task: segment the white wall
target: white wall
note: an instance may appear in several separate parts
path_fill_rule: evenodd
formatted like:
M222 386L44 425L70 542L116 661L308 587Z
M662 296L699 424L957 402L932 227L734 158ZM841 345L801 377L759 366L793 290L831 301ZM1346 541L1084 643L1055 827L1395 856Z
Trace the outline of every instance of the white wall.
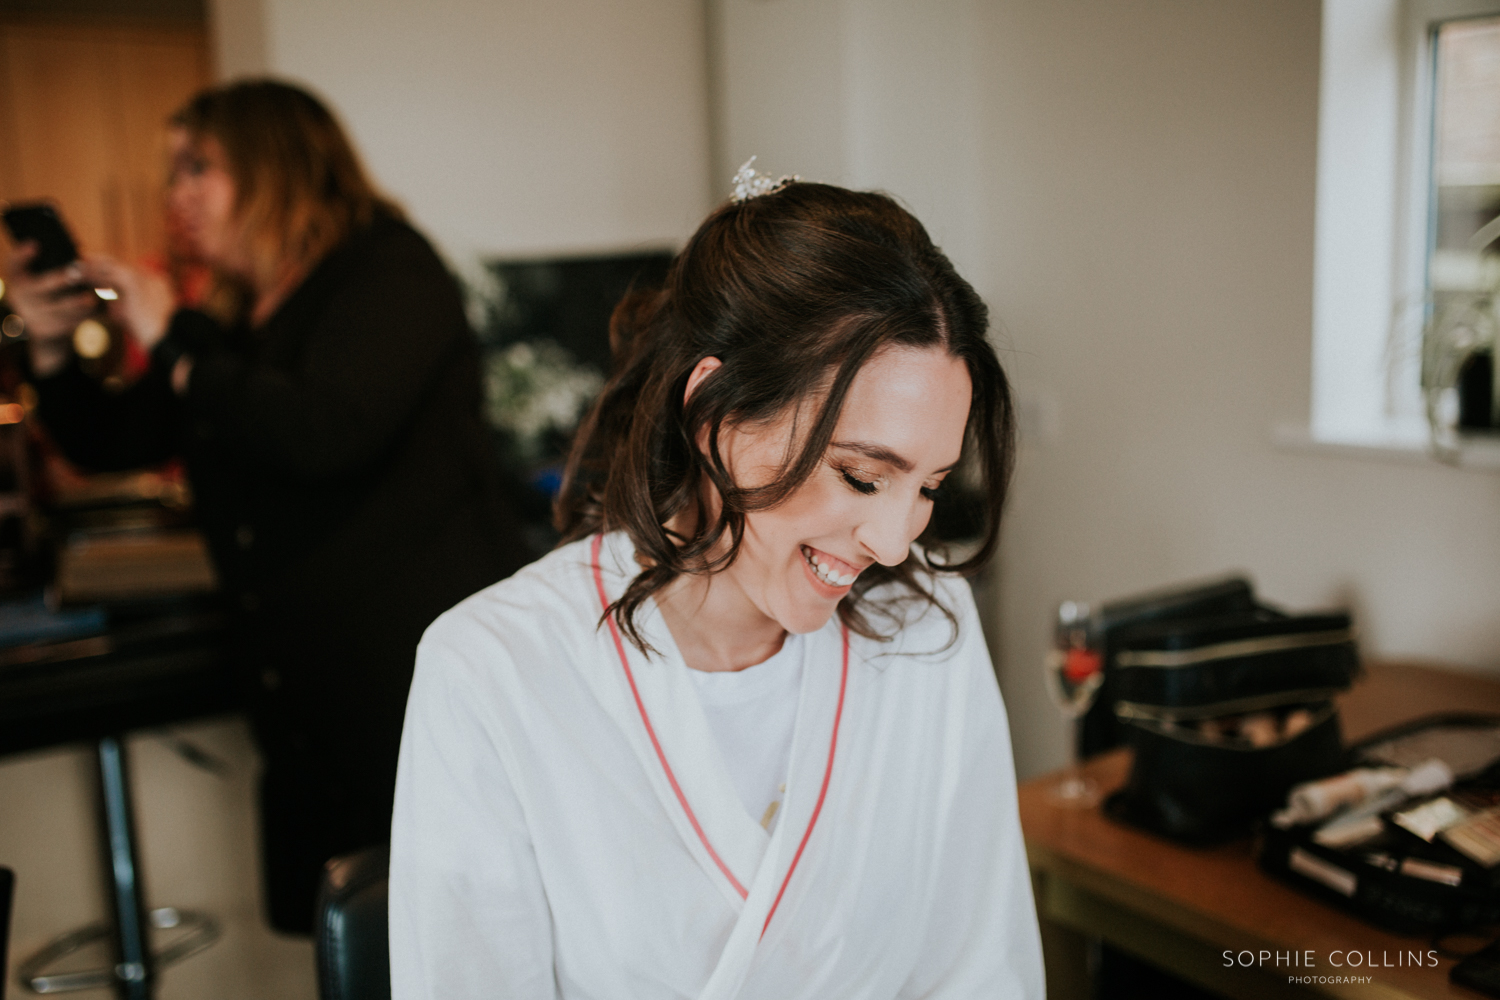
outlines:
M888 0L842 3L825 0L714 0L710 5L713 62L716 178L726 178L753 154L759 171L777 176L795 173L808 180L890 190L913 210L967 274L977 265L983 227L976 209L983 190L974 75L983 55L973 31L974 5L941 1L928 3Z
M708 209L708 116L702 6L697 0L552 0L544 4L507 0L214 0L220 68L226 76L265 71L307 82L339 111L379 182L404 205L461 270L470 270L474 256L572 253L679 244ZM246 9L260 11L263 37L255 39L246 23Z
M999 567L996 650L1023 776L1062 760L1064 729L1045 696L1040 669L1052 604L1065 597L1102 598L1231 569L1251 572L1264 596L1295 608L1346 603L1358 613L1366 651L1500 671L1500 476L1418 464L1391 464L1275 449L1271 429L1309 419L1320 7L1314 0L1121 0L1107 5L1080 0L932 0L921 5L831 0L713 0L722 163L760 150L768 168L890 189L913 207L992 306L1001 352L1022 396L1025 439Z

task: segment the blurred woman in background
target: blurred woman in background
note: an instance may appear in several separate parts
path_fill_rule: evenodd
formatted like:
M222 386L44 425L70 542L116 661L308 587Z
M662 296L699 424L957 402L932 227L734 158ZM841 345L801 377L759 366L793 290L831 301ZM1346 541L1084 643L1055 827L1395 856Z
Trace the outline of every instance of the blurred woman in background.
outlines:
M376 191L338 122L318 100L297 87L261 79L201 92L172 118L169 208L196 253L214 270L215 284L202 311L178 308L165 278L101 258L37 276L25 270L34 248L22 245L8 261L9 299L27 325L40 418L68 457L92 471L137 467L184 456L198 514L234 619L232 647L264 763L261 791L263 845L270 923L283 931L309 933L320 865L331 856L387 840L402 715L418 640L430 620L462 597L512 572L522 560L499 494L497 472L481 417L479 355L456 284L426 240ZM145 375L114 393L83 372L72 354L70 334L97 304L79 285L117 289L109 313L152 357Z

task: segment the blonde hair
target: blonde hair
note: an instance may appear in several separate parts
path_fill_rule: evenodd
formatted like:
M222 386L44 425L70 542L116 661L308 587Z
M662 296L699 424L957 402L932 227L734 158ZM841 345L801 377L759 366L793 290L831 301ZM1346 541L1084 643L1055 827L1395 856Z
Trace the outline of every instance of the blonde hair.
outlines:
M341 125L324 104L300 87L269 79L248 79L201 91L170 118L170 125L184 129L195 143L211 137L222 147L236 188L235 216L244 240L254 283L270 285L292 270L308 270L354 231L370 223L378 211L401 217L401 210L375 188Z

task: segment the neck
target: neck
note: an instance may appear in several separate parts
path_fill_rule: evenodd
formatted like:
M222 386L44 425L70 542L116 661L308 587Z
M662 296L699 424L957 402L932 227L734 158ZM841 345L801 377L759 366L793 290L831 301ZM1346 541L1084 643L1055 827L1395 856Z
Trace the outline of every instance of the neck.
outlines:
M727 575L710 576L686 575L680 577L657 595L656 602L683 658L690 668L707 672L737 671L762 662L780 650L787 634L779 624L760 611Z
M267 321L301 282L306 272L306 267L289 267L284 269L276 279L254 288L254 301L250 315L251 327L258 327Z

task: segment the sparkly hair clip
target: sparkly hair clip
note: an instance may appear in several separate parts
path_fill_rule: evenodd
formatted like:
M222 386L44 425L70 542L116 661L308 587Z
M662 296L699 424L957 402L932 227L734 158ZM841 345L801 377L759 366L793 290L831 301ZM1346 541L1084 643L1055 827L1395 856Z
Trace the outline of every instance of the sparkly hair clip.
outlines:
M776 192L793 183L801 180L800 175L786 175L775 181L768 175L760 174L751 167L757 157L753 156L739 168L734 176L733 181L732 201L738 205L752 198Z

